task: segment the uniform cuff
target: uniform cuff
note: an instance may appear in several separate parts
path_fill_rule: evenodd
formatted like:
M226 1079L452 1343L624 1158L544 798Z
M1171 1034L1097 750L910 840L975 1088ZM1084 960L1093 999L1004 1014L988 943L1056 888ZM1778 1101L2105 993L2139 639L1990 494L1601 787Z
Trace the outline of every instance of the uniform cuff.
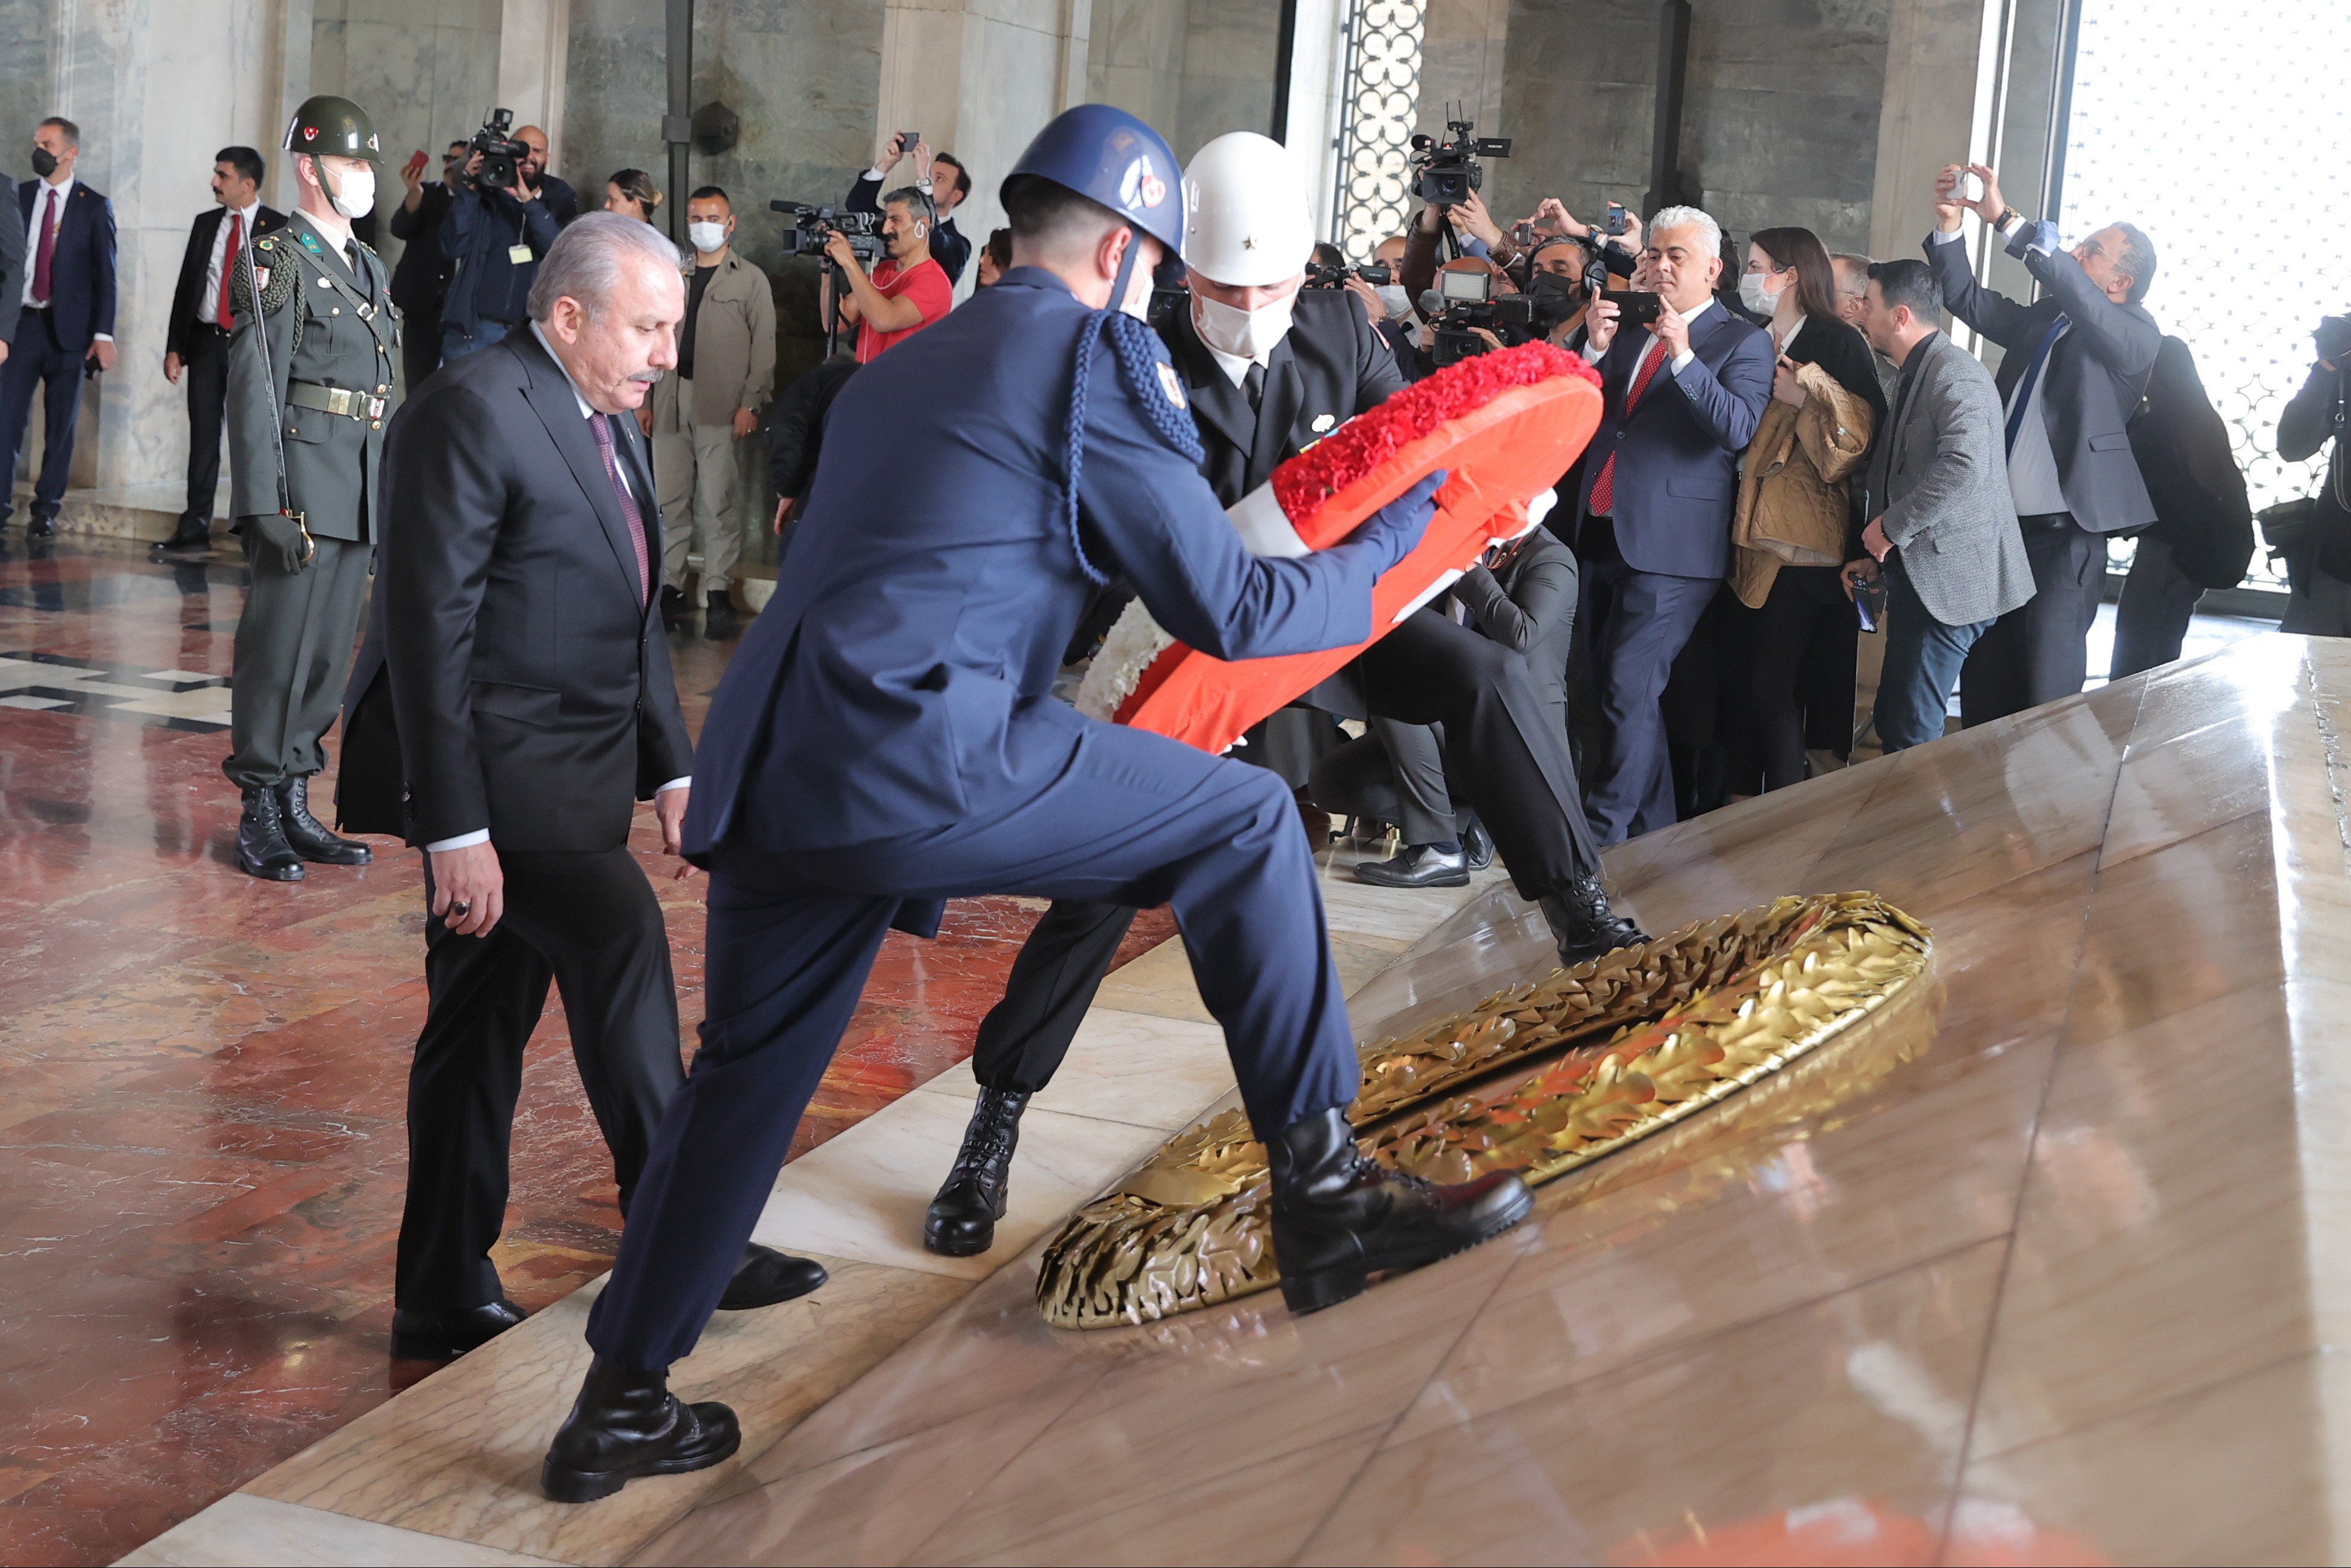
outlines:
M423 847L430 852L443 852L488 842L491 836L489 831L486 829L428 843Z

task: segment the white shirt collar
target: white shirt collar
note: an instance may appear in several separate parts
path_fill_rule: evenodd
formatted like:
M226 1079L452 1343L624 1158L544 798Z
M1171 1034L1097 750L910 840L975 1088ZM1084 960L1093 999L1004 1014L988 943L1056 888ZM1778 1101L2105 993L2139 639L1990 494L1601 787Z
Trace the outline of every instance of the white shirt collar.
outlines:
M78 181L78 176L69 175L62 184L53 184L46 179L38 180L34 206L37 222L48 192L55 191L57 197L60 214L65 202L68 199Z
M1269 366L1271 349L1254 358L1233 355L1209 345L1203 340L1202 343L1234 387L1238 388L1244 383L1249 368L1253 364L1261 368Z
M598 413L580 392L576 382L543 330L539 323L534 319L529 326L532 333L558 366L573 392L583 420L592 417Z
M1788 347L1802 330L1808 319L1807 315L1800 310L1789 329L1785 337L1781 339L1774 330L1775 353L1784 354Z
M308 224L320 237L329 243L339 253L356 237L347 223L339 233L317 214L298 206L289 216L289 221L298 220ZM349 257L345 255L342 259L349 261Z
M251 203L242 207L228 207L224 210L228 213L243 216L245 231L251 232L259 209L262 204L257 194Z

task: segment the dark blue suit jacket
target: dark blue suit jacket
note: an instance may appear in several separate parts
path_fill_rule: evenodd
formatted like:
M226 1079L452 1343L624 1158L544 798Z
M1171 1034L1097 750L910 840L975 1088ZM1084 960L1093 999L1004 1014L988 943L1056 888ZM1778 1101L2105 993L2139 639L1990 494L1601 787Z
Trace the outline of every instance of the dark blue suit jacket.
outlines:
M1771 397L1774 364L1769 335L1717 305L1706 310L1692 328L1690 346L1696 361L1677 377L1669 365L1659 367L1628 421L1624 403L1639 360L1652 340L1646 329L1621 329L1598 364L1605 397L1604 416L1588 447L1577 499L1577 517L1589 504L1591 488L1609 451L1615 454L1612 513L1616 544L1626 563L1637 570L1697 578L1721 578L1729 568L1730 519L1737 488L1735 455L1748 445Z
M1124 576L1162 626L1186 644L1227 659L1346 646L1371 634L1370 590L1387 547L1347 542L1297 559L1248 555L1196 463L1154 424L1153 405L1181 426L1180 386L1155 334L1123 363L1100 321L1050 272L1019 267L945 319L862 367L840 392L776 595L742 641L710 706L696 759L684 847L698 859L733 832L777 852L866 843L1019 809L1064 771L1092 721L1053 696L1053 680L1092 586L1081 567L1063 496L1068 423L1080 336L1091 333L1079 496L1085 552L1098 570Z
M110 202L78 179L64 204L52 259L51 298L52 325L61 347L70 351L85 349L97 335L113 335L116 311L116 229ZM36 179L18 183L19 227L31 224L37 193L47 187L47 182ZM25 275L29 280L36 264L37 239L26 249Z

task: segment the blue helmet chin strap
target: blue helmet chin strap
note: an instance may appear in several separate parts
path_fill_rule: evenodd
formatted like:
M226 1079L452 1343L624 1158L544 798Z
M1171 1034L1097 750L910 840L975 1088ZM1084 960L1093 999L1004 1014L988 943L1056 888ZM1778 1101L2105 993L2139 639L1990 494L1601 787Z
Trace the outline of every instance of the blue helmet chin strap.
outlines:
M1123 313L1125 299L1138 252L1144 240L1139 229L1131 225L1128 229L1129 236L1113 287L1107 308L1111 311Z

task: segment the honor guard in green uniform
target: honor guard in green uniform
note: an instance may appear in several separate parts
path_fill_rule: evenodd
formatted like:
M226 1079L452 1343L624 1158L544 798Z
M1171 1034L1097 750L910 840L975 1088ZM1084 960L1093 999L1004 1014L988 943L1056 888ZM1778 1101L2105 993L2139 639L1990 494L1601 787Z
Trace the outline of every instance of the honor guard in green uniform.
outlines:
M337 714L371 568L384 429L394 407L399 328L388 291L388 268L350 226L372 208L380 143L365 112L347 99L319 95L299 106L282 141L299 183L298 205L284 227L254 242L239 257L233 287L237 317L230 347L227 415L235 517L248 563L251 585L235 641L231 753L224 770L243 794L237 860L248 874L277 881L301 880L306 862L354 866L371 858L366 844L332 834L309 811L307 781L325 765L322 738Z

